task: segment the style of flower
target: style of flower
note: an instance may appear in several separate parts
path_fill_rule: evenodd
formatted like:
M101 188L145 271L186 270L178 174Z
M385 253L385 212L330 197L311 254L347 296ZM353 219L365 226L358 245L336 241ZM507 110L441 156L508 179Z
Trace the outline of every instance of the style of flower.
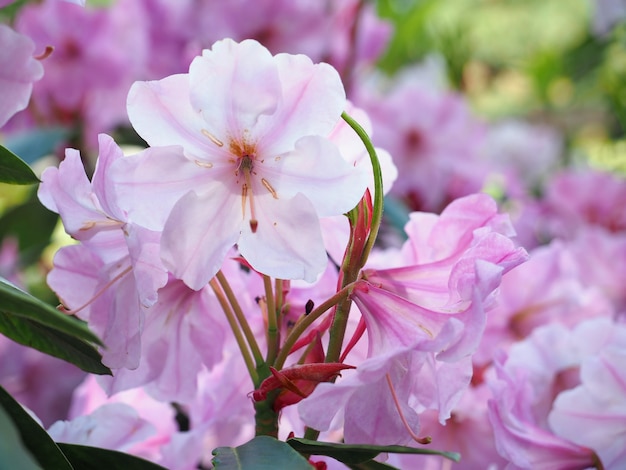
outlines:
M337 72L326 64L313 64L307 57L282 54L274 56L256 41L248 40L239 43L223 39L193 61L188 74L174 75L159 81L135 83L128 94L128 111L131 122L138 133L152 146L181 145L185 156L175 153L167 158L135 160L135 171L123 170L128 175L126 194L134 201L142 200L131 217L152 230L163 229L161 256L166 267L193 289L201 289L218 271L228 251L235 244L248 263L259 272L282 279L304 279L311 282L326 268L326 257L318 218L341 214L353 208L364 194L368 179L365 172L348 164L328 138L346 105L345 94ZM166 188L166 195L157 195L157 188Z

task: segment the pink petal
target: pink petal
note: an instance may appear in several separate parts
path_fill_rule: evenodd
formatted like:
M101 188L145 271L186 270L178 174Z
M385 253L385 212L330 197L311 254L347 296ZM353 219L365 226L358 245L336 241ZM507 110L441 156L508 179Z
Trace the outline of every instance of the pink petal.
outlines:
M163 230L161 254L165 266L177 277L183 280L191 289L199 290L214 276L221 267L227 253L238 240L242 224L241 195L230 193L220 182L215 182L206 188L201 196L192 191L183 196L173 208Z
M278 155L293 148L297 140L306 135L328 136L340 119L341 114L346 107L345 91L338 73L334 68L325 63L313 64L309 58L303 55L277 54L274 59L276 63L282 87L283 99L274 115L267 119L264 135L259 145L269 155Z
M207 125L200 113L193 109L190 102L189 77L186 73L167 77L159 81L141 82L135 82L129 91L127 104L128 116L134 128L142 138L152 146L182 145L190 159L206 160L209 155L224 155L228 159L228 154L209 139L202 131Z
M254 128L264 117L273 115L281 99L281 86L275 62L269 51L255 40L247 40L237 43L230 39L225 39L214 44L211 49L203 51L203 55L194 59L189 70L190 95L193 108L203 115L208 130L221 140L247 135L254 142L259 137Z
M14 114L26 108L30 98L33 82L39 80L43 75L43 68L40 62L33 57L35 50L35 44L30 38L16 32L4 24L0 24L0 62L0 128L4 125Z
M113 184L109 173L111 166L115 161L124 158L123 152L111 137L105 134L98 135L99 151L95 170L91 181L93 190L102 208L106 214L115 218L120 221L126 221L126 215L118 206L117 196L114 192Z
M297 194L293 199L274 199L268 194L255 198L258 223L257 231L253 234L248 224L244 225L239 245L240 252L255 269L264 274L283 279L303 279L311 283L326 269L327 257L320 231L319 221L311 204L303 195Z
M181 197L191 190L201 193L204 187L215 175L217 168L202 168L184 156L182 147L177 146L168 147L151 147L135 155L126 157L118 160L110 167L110 178L114 180L115 188L119 203L128 213L129 220L151 230L162 230L171 210ZM218 179L221 173L217 173Z
M108 221L105 215L99 211L92 193L91 185L86 175L79 152L73 149L67 149L65 159L60 163L59 168L47 168L42 175L42 182L39 187L38 194L41 201L47 208L60 214L67 232L77 239L85 239L93 235L93 231L85 230L90 227L90 222Z
M364 194L370 176L346 162L341 156L336 146L326 138L315 136L307 136L296 141L294 150L280 156L278 160L270 160L270 164L263 167L263 173L268 182L272 185L279 197L290 199L298 193L302 193L314 206L319 216L327 216L340 215L354 208Z

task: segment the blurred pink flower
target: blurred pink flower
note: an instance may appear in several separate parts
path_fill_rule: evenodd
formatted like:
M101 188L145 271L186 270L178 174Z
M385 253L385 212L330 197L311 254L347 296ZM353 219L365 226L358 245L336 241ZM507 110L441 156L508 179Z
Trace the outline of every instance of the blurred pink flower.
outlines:
M313 281L327 266L318 217L341 214L353 208L364 193L367 182L366 172L347 164L338 149L327 137L337 123L345 105L344 91L336 71L325 64L313 64L306 56L272 55L256 41L235 42L224 39L192 61L189 74L174 75L157 82L137 82L129 92L128 111L133 127L151 145L182 145L186 155L173 154L164 165L164 159L141 161L127 183L132 198L154 209L133 212L134 219L152 229L163 230L161 256L168 269L192 288L201 289L219 269L228 250L236 243L241 253L255 270L275 277ZM170 194L155 196L157 187L167 187Z
M590 405L586 389L591 373L596 387L605 388L604 397L616 397L612 384L615 377L603 375L602 368L609 365L613 358L609 359L614 347L623 348L626 343L626 328L606 318L583 321L571 331L559 324L550 324L536 329L527 339L512 346L507 357L503 354L496 358L496 377L487 377L494 397L489 403L490 419L494 428L498 452L512 464L513 468L530 469L575 469L596 467L598 456L602 459L605 468L622 468L623 445L614 446L616 437L623 432L623 418L616 421L617 427L605 427L607 416ZM598 424L594 426L587 424L573 427L567 424L569 416L573 419L586 416L593 422L597 419ZM578 370L583 364L587 364L584 379ZM604 361L603 357L609 360L598 368L592 364ZM617 402L623 402L623 392ZM580 397L575 404L570 399ZM586 435L585 429L593 431ZM590 409L581 412L581 407ZM581 380L586 382L580 387Z
M34 42L28 37L16 32L6 25L0 24L0 70L0 128L15 114L27 107L34 82L41 79L43 75L43 66L34 56L36 48ZM41 52L45 51L42 47Z
M439 212L453 199L479 191L488 172L488 167L481 159L486 127L472 113L462 96L440 88L419 78L420 70L415 68L393 83L389 92L383 92L366 83L356 90L354 100L357 106L361 107L370 115L375 131L373 143L389 151L399 172L399 176L392 189L391 194L404 199L411 209Z
M392 33L391 24L381 19L376 15L374 6L359 0L343 0L339 2L330 0L258 0L252 3L246 0L232 0L225 2L218 0L202 0L195 18L198 38L204 46L226 37L239 41L250 38L257 40L274 53L305 54L315 62L325 61L338 69L345 81L354 70L365 64L372 64L385 49Z
M531 251L529 260L504 277L500 286L498 303L488 316L485 332L477 353L473 356L474 364L481 368L491 363L497 350L502 349L507 350L515 342L527 337L536 328L549 323L557 322L571 328L584 320L602 316L611 318L616 310L610 300L594 282L589 280L587 263L581 262L583 258L573 248L571 243L555 240L549 245L538 247ZM588 245L587 250L594 249Z
M16 29L32 38L40 51L51 45L55 49L45 62L45 77L33 88L33 101L35 105L28 117L39 125L57 124L80 127L82 135L92 143L98 133L110 131L114 126L127 123L125 104L127 91L143 64L146 53L147 41L144 28L137 25L142 18L136 1L119 0L109 8L84 8L66 1L46 1L40 4L29 4L20 9L16 18Z
M602 227L608 231L616 233L626 231L626 214L623 208L626 204L626 179L618 174L587 169L578 169L576 170L565 170L555 175L546 182L546 193L542 203L545 213L545 223L550 234L555 237L572 238L579 230L591 225Z
M607 341L597 353L583 357L580 369L580 385L559 394L556 398L548 418L549 425L555 433L579 445L592 448L600 458L606 470L617 470L626 467L626 375L624 365L626 361L626 324L610 325L612 331L607 336Z

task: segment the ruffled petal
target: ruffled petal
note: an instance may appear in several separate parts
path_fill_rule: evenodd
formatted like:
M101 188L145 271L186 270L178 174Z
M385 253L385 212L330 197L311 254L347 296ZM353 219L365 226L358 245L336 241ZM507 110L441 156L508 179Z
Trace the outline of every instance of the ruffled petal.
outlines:
M277 110L264 124L264 137L259 143L259 147L263 153L269 156L279 155L292 149L297 141L303 136L311 135L328 136L340 119L342 113L346 106L345 91L338 73L333 67L325 63L315 64L307 57L302 55L277 54L275 60L282 87L283 98Z
M202 56L195 58L190 67L189 75L191 104L203 117L208 131L220 140L235 138L256 141L258 137L256 126L261 119L274 114L281 100L281 85L275 61L270 52L257 41L247 40L237 43L230 39L225 39L215 43L210 50L204 50Z

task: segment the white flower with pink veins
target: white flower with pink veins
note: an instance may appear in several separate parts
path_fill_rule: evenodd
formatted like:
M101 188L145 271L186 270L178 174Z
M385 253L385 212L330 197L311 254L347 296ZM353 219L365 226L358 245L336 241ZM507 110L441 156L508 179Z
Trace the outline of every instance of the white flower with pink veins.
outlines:
M337 72L327 64L314 64L306 56L283 54L273 55L257 41L248 40L238 43L227 39L216 43L193 61L188 74L174 75L159 81L134 83L129 94L128 109L131 122L139 134L152 146L181 146L182 152L173 151L168 159L137 158L120 163L121 197L131 197L135 208L130 214L134 221L156 230L163 230L161 256L167 268L192 288L199 289L218 271L229 249L235 244L251 266L261 273L280 278L312 281L325 269L327 257L322 240L319 218L342 214L353 208L364 194L369 178L362 166L354 166L344 160L338 147L328 138L346 106L345 93Z

